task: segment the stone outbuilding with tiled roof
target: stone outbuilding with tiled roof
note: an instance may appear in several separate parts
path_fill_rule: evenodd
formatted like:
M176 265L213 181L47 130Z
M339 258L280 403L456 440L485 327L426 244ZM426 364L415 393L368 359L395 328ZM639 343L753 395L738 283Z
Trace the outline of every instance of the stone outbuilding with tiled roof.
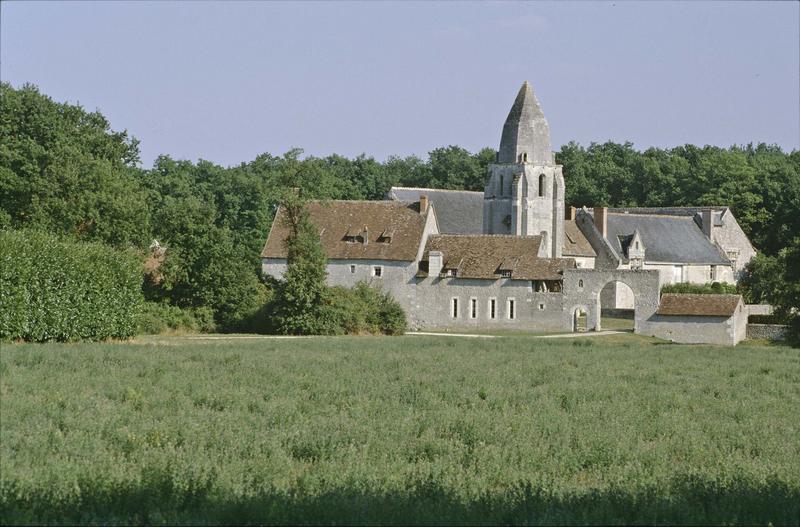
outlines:
M641 328L643 333L667 340L680 343L706 343L724 345L735 345L746 337L748 312L740 294L688 294L666 293L661 295L659 306L655 314L646 321Z

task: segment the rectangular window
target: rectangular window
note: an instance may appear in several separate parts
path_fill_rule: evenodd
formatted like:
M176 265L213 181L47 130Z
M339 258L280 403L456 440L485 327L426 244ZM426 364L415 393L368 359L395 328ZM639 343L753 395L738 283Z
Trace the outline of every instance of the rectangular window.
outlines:
M488 314L490 319L495 319L496 317L496 299L494 298L490 298L488 304Z
M451 300L451 314L454 319L458 318L458 298L454 297Z
M474 319L477 318L477 298L473 297L470 300L470 318Z
M382 277L383 266L373 266L373 276L376 277Z
M351 274L355 274L356 270L356 265L350 265L350 272Z
M510 320L514 320L516 315L515 310L515 299L513 298L509 298L508 300L508 304L507 315Z
M717 266L715 265L711 265L710 268L710 280L712 281L716 281L717 279Z
M683 266L673 266L673 283L681 283L683 280Z

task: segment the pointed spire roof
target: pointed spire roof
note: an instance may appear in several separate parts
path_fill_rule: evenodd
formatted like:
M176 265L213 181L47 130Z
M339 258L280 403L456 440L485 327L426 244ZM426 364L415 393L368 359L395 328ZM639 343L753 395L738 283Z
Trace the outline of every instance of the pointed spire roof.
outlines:
M501 163L519 163L525 160L536 165L550 165L554 164L553 156L551 150L549 127L536 97L530 84L526 80L519 91L506 120L503 129L498 160Z

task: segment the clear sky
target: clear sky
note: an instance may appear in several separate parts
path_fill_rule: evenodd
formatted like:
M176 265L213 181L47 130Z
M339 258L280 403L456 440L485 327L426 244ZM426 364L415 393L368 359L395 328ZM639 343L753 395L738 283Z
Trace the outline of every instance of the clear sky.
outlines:
M56 100L74 102L107 115L114 129L126 129L140 140L144 167L160 154L195 160L202 158L228 166L248 161L264 151L279 155L295 145L316 156L369 154L383 161L389 154L425 156L432 148L454 144L473 150L486 146L498 147L503 121L523 80L531 82L550 124L554 149L573 139L581 143L630 140L641 150L650 146L670 147L687 143L725 146L765 141L789 150L800 148L800 3L695 2L465 2L411 3L309 2L129 2L1 2L0 7L0 77L16 86L30 81Z

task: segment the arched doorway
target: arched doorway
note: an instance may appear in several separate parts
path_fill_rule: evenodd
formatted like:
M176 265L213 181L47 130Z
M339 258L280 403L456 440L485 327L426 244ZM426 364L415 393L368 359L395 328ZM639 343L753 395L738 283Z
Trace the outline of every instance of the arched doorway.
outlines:
M572 318L572 332L586 332L588 329L588 311L587 307L583 306L579 306L574 308Z
M599 306L598 329L618 330L633 331L635 318L635 297L632 288L622 281L618 280L611 280L601 289L599 297Z

